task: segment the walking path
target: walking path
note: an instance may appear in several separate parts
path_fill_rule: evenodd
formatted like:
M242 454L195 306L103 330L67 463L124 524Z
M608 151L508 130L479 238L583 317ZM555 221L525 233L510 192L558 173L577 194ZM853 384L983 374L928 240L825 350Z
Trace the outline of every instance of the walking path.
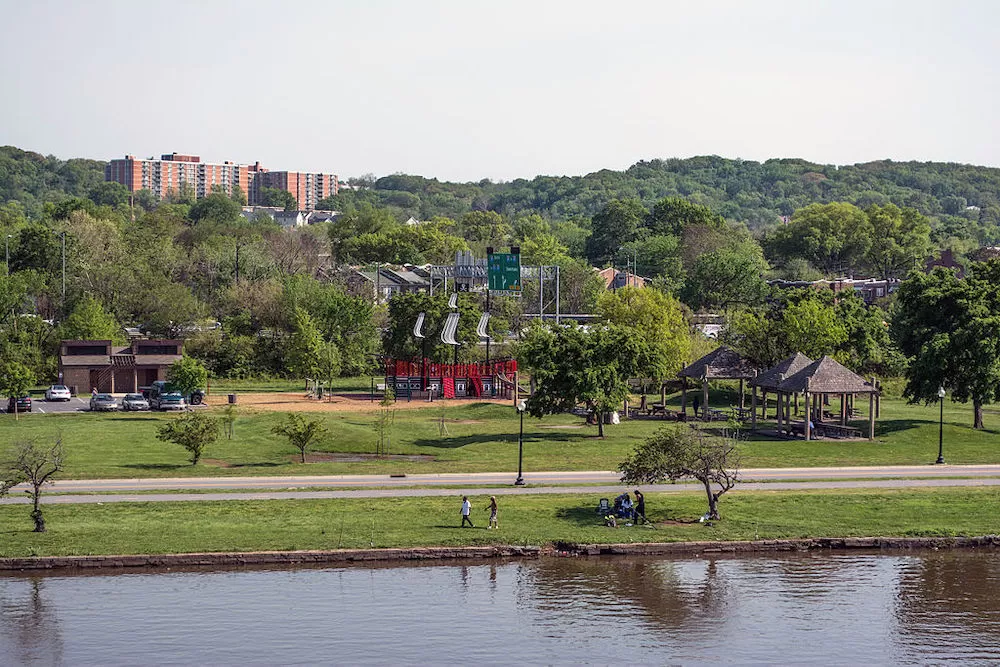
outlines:
M136 479L132 480L59 480L47 488L45 503L87 503L336 498L394 497L469 495L586 493L598 496L617 495L624 488L617 472L603 471L525 473L526 488L512 486L514 473L463 473L411 475L404 477L372 475ZM866 488L880 489L955 486L1000 486L1000 465L926 465L862 467L754 469L744 471L742 483L733 491ZM644 486L639 487L650 492L680 493L700 489L693 482ZM0 504L23 503L29 500L23 484L13 490L10 497L0 500ZM425 488L442 486L455 488Z

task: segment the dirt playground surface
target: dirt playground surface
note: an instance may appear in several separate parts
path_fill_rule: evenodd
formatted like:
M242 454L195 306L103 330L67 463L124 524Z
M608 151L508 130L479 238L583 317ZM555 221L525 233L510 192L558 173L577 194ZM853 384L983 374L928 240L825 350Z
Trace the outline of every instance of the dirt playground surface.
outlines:
M288 412L373 412L382 407L378 401L372 401L367 393L345 393L326 396L320 401L297 392L277 393L238 393L236 406L258 410ZM442 406L457 406L481 403L493 403L498 405L513 406L513 399L491 399L479 398L457 399L437 399L432 402L421 400L406 401L405 398L395 402L392 407L397 410L426 409ZM226 394L219 394L206 397L207 405L218 407L227 404L228 399Z

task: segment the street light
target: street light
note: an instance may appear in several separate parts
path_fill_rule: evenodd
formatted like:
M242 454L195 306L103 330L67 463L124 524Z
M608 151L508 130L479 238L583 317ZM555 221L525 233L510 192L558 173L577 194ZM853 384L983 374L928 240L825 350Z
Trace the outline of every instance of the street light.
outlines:
M523 423L524 413L526 409L526 403L523 399L517 403L516 408L520 416L520 427L518 443L519 447L518 460L518 473L514 485L521 486L525 484L522 474L523 446Z
M935 464L944 464L945 462L943 456L943 404L946 393L945 389L943 387L939 387L937 394L939 398L940 406L939 435L939 453Z

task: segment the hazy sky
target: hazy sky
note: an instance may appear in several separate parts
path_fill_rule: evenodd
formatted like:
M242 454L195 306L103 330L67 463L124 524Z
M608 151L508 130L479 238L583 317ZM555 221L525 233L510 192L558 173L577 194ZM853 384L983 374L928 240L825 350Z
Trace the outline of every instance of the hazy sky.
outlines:
M989 0L682 1L670 2L353 0L225 1L92 1L0 0L0 143L64 157L114 158L129 153L144 157L175 151L200 155L206 161L262 162L268 168L335 172L341 176L403 172L450 180L508 179L625 168L638 160L711 154L757 160L792 156L837 165L885 158L953 161L1000 166L997 69L1000 64L1000 3Z

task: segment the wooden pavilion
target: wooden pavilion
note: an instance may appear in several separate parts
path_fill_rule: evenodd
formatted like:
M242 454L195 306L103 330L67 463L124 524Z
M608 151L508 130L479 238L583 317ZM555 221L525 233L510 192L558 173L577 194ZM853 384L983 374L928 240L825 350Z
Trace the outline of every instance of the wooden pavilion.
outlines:
M869 418L868 439L872 440L874 436L875 410L875 399L878 389L874 382L867 382L861 377L847 369L829 356L823 356L820 360L815 361L783 380L777 387L779 403L784 399L784 410L778 410L778 430L782 430L782 421L790 433L795 429L788 419L791 395L800 393L804 394L804 406L806 418L801 426L806 440L811 440L814 423L823 425L823 405L828 396L840 396L839 430L827 428L827 432L846 434L853 430L847 427L849 399L858 394L869 394Z
M702 392L702 419L706 420L710 414L709 409L708 386L709 380L739 380L739 410L744 410L744 382L753 378L756 372L752 365L731 348L725 346L721 346L679 371L677 375L682 381L681 410L682 418L686 418L687 396L687 385L688 379L700 380Z
M811 359L799 352L796 352L773 367L764 371L751 380L750 384L752 393L751 408L752 419L751 430L755 432L757 423L757 388L761 390L762 409L761 419L766 418L767 406L767 392L773 392L777 394L779 385L786 379L813 363ZM783 404L779 397L777 404L777 417L780 421Z

